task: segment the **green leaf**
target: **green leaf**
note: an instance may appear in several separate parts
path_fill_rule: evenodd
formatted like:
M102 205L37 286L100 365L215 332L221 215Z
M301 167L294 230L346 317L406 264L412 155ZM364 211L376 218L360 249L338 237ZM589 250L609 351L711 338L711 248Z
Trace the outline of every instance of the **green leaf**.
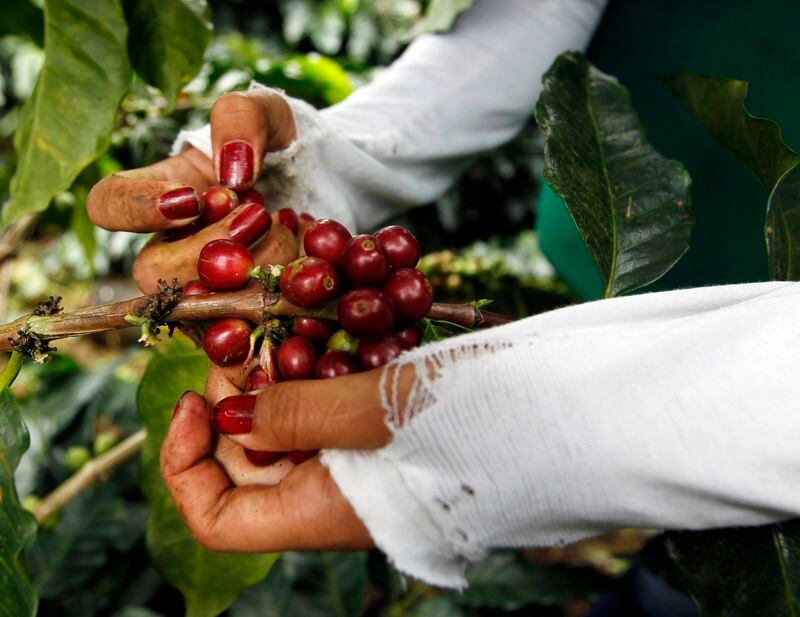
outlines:
M431 0L422 19L418 21L415 25L409 32L402 34L400 38L405 42L407 42L420 35L426 33L438 33L450 31L453 27L458 17L463 13L471 8L475 4L475 0Z
M168 102L168 110L173 109L179 92L196 74L202 66L204 52L210 41L212 28L209 19L209 11L206 0L126 0L125 6L130 32L128 50L135 70L146 81L161 90Z
M176 400L188 389L202 392L208 365L207 356L200 350L196 350L176 337L154 354L146 369L138 392L137 403L139 414L147 429L147 438L142 451L140 484L150 508L147 536L147 545L154 562L165 579L181 591L186 601L186 613L188 617L211 617L219 614L233 602L242 590L262 579L279 556L270 554L219 553L206 550L192 536L174 505L161 476L159 464L159 451L167 430Z
M67 189L80 172L108 147L118 107L130 84L131 72L126 49L127 29L120 0L47 0L45 7L45 61L33 92L22 108L14 141L17 157L17 169L11 183L11 197L3 209L3 222L7 225L27 214L44 210L57 193Z
M800 164L788 170L780 179L769 195L765 220L765 231L771 280L800 280Z
M653 282L667 272L688 249L692 225L690 210L690 177L681 164L663 157L646 140L626 89L614 78L599 71L577 52L568 52L558 57L543 79L544 88L536 107L536 118L544 138L545 180L564 200L598 266L605 284L604 295L608 297L620 295Z
M33 539L36 533L36 524L32 515L21 507L14 485L14 472L29 443L29 438L15 401L8 389L4 388L0 392L0 573L0 617L22 617L35 615L38 601L34 588L20 562L20 555L23 550Z
M0 19L0 36L13 35L26 35L38 45L42 45L44 37L44 17L41 9L28 0L16 0L4 4L2 10L2 19Z
M800 612L800 520L794 520L780 525L694 532L669 532L665 548L675 565L684 588L694 597L704 617L723 617L762 615L773 617L796 617Z
M697 119L712 136L756 175L766 190L770 191L785 173L800 162L800 157L783 142L779 125L771 120L750 115L744 103L748 92L748 82L740 80L697 74L684 70L671 77L667 83L674 93L686 102Z
M367 581L367 552L344 553L326 552L310 552L306 553L285 553L267 577L258 584L246 590L230 610L231 617L282 617L286 615L301 615L305 617L354 617L362 614Z
M140 509L133 509L120 497L114 484L99 486L79 496L64 508L62 517L53 529L40 535L25 553L31 576L42 599L56 599L79 590L91 580L95 580L95 575L106 566L109 555L113 549L123 550L144 533L144 512Z
M740 80L695 74L688 71L682 71L668 80L669 87L686 102L697 119L712 136L750 170L754 173L769 194L765 222L765 232L771 280L798 280L800 276L800 177L798 170L800 156L783 141L779 125L771 120L750 115L745 105L749 82Z
M468 588L455 597L458 602L467 606L497 608L505 610L517 610L528 604L551 605L563 604L569 600L594 598L610 589L615 581L589 568L575 568L553 565L541 565L526 561L513 552L498 552L471 566L467 572Z

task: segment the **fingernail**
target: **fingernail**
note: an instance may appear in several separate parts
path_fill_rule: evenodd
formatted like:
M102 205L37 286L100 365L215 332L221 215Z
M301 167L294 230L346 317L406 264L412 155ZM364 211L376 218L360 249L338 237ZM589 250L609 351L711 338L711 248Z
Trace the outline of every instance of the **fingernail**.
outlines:
M232 221L229 228L229 235L230 239L247 247L261 237L271 226L272 220L266 208L259 204L254 203L245 207Z
M221 400L214 408L211 419L214 427L217 431L223 434L243 434L248 433L252 430L253 413L256 397L252 395L235 395Z
M177 414L177 413L182 406L183 401L185 397L192 390L186 390L180 397L176 403L175 407L174 407L172 415L172 419L174 419Z
M254 157L253 150L249 143L242 140L226 142L220 150L220 181L225 185L235 190L242 190L251 182L254 171Z
M199 212L199 201L196 193L194 189L190 187L184 187L167 192L161 195L158 200L158 207L163 216L171 220L175 220L189 218L196 216Z

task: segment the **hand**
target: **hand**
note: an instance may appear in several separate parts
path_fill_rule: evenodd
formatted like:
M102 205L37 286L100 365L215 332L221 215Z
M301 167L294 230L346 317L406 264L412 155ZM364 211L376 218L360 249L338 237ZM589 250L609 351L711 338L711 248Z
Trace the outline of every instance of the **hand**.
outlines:
M171 241L167 232L190 225L200 214L199 194L212 185L220 183L240 191L251 187L259 179L264 153L285 149L297 136L291 109L283 98L268 91L225 94L215 102L211 112L211 137L214 156L213 161L197 150L190 148L179 155L141 169L121 172L105 178L94 187L88 197L87 206L92 222L111 231L158 232L139 255L134 265L134 279L145 294L155 292L159 277L169 281L174 276L184 283L196 277L196 264L200 249L210 240L229 237L229 227L245 207L239 206L223 219L186 238ZM295 235L281 225L273 225L267 236L251 249L257 263L287 263L297 256L298 247Z
M391 435L385 424L380 394L380 369L332 379L313 381L291 381L268 386L257 395L251 432L226 438L239 458L214 457L216 436L211 426L209 411L219 399L239 393L243 379L238 368L213 368L210 372L206 390L208 401L195 392L188 392L179 401L161 453L162 473L173 499L192 532L203 545L212 550L265 552L310 549L362 549L374 546L368 532L316 456L292 468L279 484L272 486L235 486L231 479L244 458L240 446L266 451L312 450L324 448L378 448L388 443ZM411 375L403 373L400 382L400 391L406 391Z

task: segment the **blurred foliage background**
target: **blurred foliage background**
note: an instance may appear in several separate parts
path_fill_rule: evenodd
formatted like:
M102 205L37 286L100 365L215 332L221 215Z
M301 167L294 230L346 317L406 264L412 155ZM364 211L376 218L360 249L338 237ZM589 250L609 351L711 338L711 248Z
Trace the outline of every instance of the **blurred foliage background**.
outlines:
M85 197L96 180L116 170L146 165L165 158L179 129L205 124L212 101L222 92L245 88L252 79L279 87L319 107L334 104L371 79L401 52L424 18L427 5L423 0L210 0L214 32L199 74L184 88L173 110L160 92L137 79L119 111L110 145L41 216L24 218L0 237L0 320L10 321L50 295L61 295L69 309L138 295L130 280L131 261L147 238L134 234L105 232L92 226L85 213ZM624 555L638 551L642 538L622 536L563 551L496 553L470 570L471 589L465 593L440 592L420 583L402 580L378 552L345 554L321 553L285 554L264 580L246 591L226 613L232 616L345 615L585 615L594 597L617 584L630 562ZM540 141L531 123L513 142L479 159L444 197L395 221L412 228L428 253L421 262L442 301L492 298L495 309L524 316L572 301L540 252L533 228L536 190L542 166ZM137 463L133 460L45 523L24 558L40 595L40 615L143 617L181 614L183 602L178 591L165 583L150 561L145 546L147 510L137 484ZM17 488L29 507L73 473L88 453L92 457L142 425L136 414L136 391L150 353L135 345L136 334L123 331L59 343L59 353L46 366L26 366L13 387L31 434L31 446L17 472ZM44 56L40 31L14 32L0 26L0 204L6 200L16 162L12 140L21 104L31 95Z

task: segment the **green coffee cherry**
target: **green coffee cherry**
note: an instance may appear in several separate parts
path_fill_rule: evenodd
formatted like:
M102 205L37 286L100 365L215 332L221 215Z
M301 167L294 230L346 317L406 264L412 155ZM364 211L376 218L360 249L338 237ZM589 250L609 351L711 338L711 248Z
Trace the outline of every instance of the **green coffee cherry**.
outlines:
M112 448L118 443L119 437L115 432L107 431L96 436L93 443L94 456L99 456L110 450Z
M358 346L359 340L349 333L342 329L340 329L333 334L328 340L326 346L327 350L332 351L342 351L352 355L355 354Z
M85 465L91 458L91 454L87 448L83 446L72 446L67 449L65 457L65 462L68 468L73 471L77 471Z

